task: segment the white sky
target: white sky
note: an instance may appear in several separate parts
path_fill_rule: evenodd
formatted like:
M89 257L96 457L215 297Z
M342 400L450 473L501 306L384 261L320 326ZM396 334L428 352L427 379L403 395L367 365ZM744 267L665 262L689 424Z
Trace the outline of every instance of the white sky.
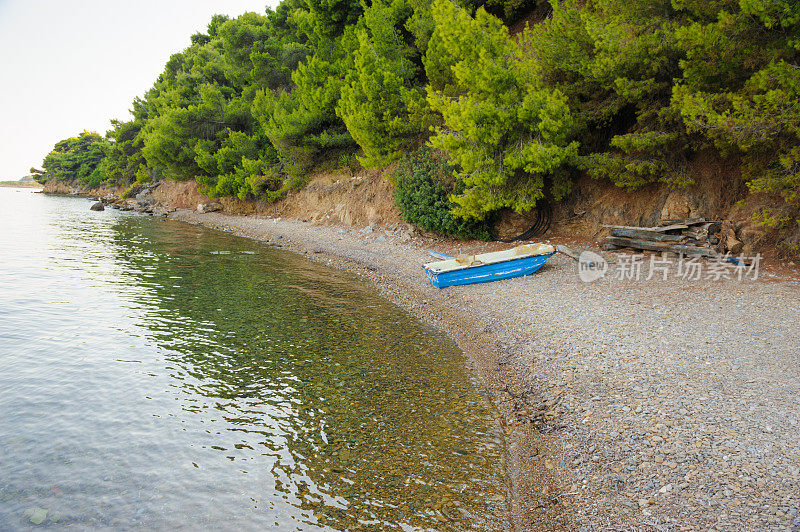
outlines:
M110 118L127 119L133 98L142 95L151 87L170 55L188 47L192 33L205 30L213 14L219 13L234 16L249 11L263 14L267 5L277 6L279 0L0 0L0 180L18 178L28 174L31 166L39 167L44 157L58 140L76 135L84 129L104 134L110 127Z

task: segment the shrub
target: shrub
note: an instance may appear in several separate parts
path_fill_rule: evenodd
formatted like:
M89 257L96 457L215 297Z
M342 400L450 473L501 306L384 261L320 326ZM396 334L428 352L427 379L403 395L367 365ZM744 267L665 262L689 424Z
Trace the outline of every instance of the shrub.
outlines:
M452 212L456 206L450 199L452 195L460 193L462 185L458 184L452 176L452 169L443 155L425 147L402 159L394 176L396 184L395 199L403 219L426 230L464 239L473 238L488 240L489 236L485 221L467 220L454 216Z

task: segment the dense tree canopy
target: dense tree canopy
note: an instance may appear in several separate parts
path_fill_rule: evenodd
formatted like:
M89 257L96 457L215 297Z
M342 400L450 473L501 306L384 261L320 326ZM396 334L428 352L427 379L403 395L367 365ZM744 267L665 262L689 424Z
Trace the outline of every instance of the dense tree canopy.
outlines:
M565 98L560 92L543 86L527 63L523 47L511 39L501 21L480 8L474 18L448 0L435 0L433 7L436 28L431 39L429 62L445 72L448 79L439 90L431 85L428 98L432 107L442 115L443 122L431 140L432 145L448 152L459 166L456 175L467 188L453 200L458 204L457 214L481 218L506 206L522 212L533 208L544 195L544 178L553 175L558 183L554 190L563 192L563 168L577 156L577 142L567 141L573 122Z
M38 181L53 179L57 181L74 182L86 187L95 187L101 184L104 179L99 168L110 148L110 143L96 132L83 131L79 136L66 139L56 143L53 150L45 158L42 165L43 171L31 169Z
M206 194L275 199L301 185L314 164L355 154L364 166L382 167L428 143L449 158L458 183L452 201L455 214L479 219L500 208L529 209L545 196L556 200L569 191L571 179L582 171L630 190L653 183L682 187L695 182L686 165L698 150L715 150L719 157L736 159L751 190L782 196L789 205L800 206L800 8L791 0L517 0L284 0L276 10L236 17L214 16L205 33L193 34L186 49L172 56L151 89L133 102L131 119L116 122L104 138L91 132L59 142L45 160L43 179L73 180L88 186L103 182L126 185L164 178L197 180Z

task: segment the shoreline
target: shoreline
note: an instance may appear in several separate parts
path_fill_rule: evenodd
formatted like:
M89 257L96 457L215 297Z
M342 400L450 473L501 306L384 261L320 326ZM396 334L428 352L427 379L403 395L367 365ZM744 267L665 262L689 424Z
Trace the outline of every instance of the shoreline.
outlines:
M0 187L7 188L33 189L42 189L45 187L40 184L31 182L11 181L7 181L3 182L0 182Z
M201 214L188 210L180 209L168 215L170 219L189 223L278 246L317 262L349 272L367 281L383 297L402 308L416 319L441 331L453 340L463 352L468 370L479 382L496 412L505 437L507 454L505 463L511 496L510 518L517 530L562 530L570 528L570 524L550 501L554 486L548 470L543 467L544 461L531 462L530 456L547 456L550 463L555 455L551 442L539 441L534 447L530 425L509 424L507 420L515 417L514 409L505 398L507 385L513 392L526 386L513 371L498 364L495 352L501 352L507 357L509 353L509 340L491 316L471 315L429 284L421 269L422 262L400 265L394 264L390 255L382 255L380 250L363 250L359 245L361 241L342 243L347 234L340 228L292 220L211 213ZM325 243L315 242L306 235L298 237L300 226L328 234ZM540 506L543 511L532 517L525 509L530 505ZM387 239L374 243L389 248L397 244ZM415 249L421 258L433 260L425 251ZM384 232L362 233L356 230L357 235L377 234L386 236ZM264 222L261 227L252 227L254 222Z
M430 259L425 250L478 252L496 247L495 243L462 243L402 235L397 231L316 224L299 220L177 210L168 217L276 245L366 278L383 296L455 340L498 411L506 436L512 517L516 530L554 530L616 526L671 530L736 529L745 526L789 531L800 525L800 418L800 333L792 328L800 319L800 283L793 274L765 265L760 281L667 281L662 284L605 279L586 285L577 278L575 262L557 254L532 277L440 290L430 286L420 267ZM746 330L758 331L758 346ZM766 313L756 319L748 310Z

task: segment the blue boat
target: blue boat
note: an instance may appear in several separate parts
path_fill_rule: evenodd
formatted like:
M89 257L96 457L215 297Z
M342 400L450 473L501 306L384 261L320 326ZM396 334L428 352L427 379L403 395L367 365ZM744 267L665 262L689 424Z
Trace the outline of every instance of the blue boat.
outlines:
M431 283L438 288L453 286L488 282L532 274L544 265L547 260L556 252L552 245L544 244L527 244L507 250L474 255L463 255L425 264L424 268Z

